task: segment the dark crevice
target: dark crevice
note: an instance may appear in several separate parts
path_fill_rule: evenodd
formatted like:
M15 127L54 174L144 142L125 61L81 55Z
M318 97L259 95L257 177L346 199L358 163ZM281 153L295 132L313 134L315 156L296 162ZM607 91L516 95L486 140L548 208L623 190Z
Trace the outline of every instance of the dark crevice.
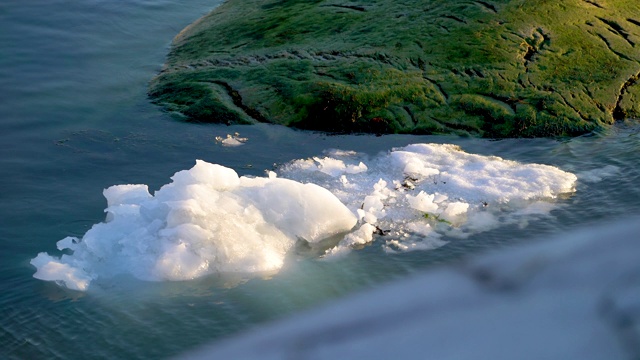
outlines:
M324 5L326 6L335 7L353 10L362 12L366 12L367 11L366 8L360 6L348 5L335 4L332 4L328 5Z
M464 70L464 74L465 74L470 77L476 77L485 78L485 75L477 69L468 68Z
M631 61L635 61L624 54L617 51L613 49L610 43L603 35L596 33L595 35L603 41L609 50L619 57L626 60Z
M640 26L640 21L634 19L628 18L627 21L637 26Z
M242 43L232 47L231 49L237 49L246 45L250 43L249 42L246 42Z
M424 72L425 71L426 71L427 64L426 63L421 57L418 57L417 60L412 59L410 60L412 64L413 65L418 69Z
M540 35L541 35L543 40L540 46L542 48L543 44L545 46L547 46L550 44L551 40L550 36L541 29L539 27L538 31Z
M410 117L414 125L414 126L418 124L417 120L415 118L414 114L409 107L409 106L404 105L403 108L407 113Z
M528 44L527 49L527 50L524 56L524 60L525 58L526 62L530 62L533 56L537 53L537 49L532 46Z
M451 129L467 131L472 133L476 133L480 130L479 129L475 127L463 124L459 124L453 123L443 122L442 125Z
M581 119L585 121L589 121L581 112L581 111L569 102L563 94L559 92L554 92L557 94L562 98L563 102L575 112L576 112Z
M616 105L613 111L613 116L614 120L624 120L626 117L626 112L622 108L621 104L624 95L627 91L627 89L637 83L640 77L640 72L630 77L622 86L618 94Z
M583 86L585 92L589 98L594 99L594 96L590 89L586 86Z
M521 101L521 99L513 98L506 97L493 94L487 94L483 93L481 95L506 104L515 112L517 111L516 106L517 103Z
M465 24L468 23L464 20L456 16L452 15L444 15L443 17L451 19L461 23Z
M537 54L537 49L528 44L527 45L527 50L524 56L524 61L525 73L529 73L529 66L532 61L534 55Z
M442 95L444 97L445 101L448 101L449 97L449 96L445 90L443 89L439 83L429 78L430 77L423 76L424 79L428 81L435 86Z
M530 38L525 38L525 43L527 47L526 51L523 57L524 59L525 72L529 72L529 64L533 61L535 56L546 47L550 44L551 40L548 34L546 34L541 28L537 28L533 33Z
M498 12L494 5L491 4L487 2L483 1L476 1L476 3L482 6L495 13L497 13Z
M518 83L524 88L529 88L529 87L533 88L537 90L541 90L536 85L532 83L530 78L527 76L525 77L519 77L518 79ZM527 83L529 84L527 86L526 82Z
M525 39L524 36L523 37L520 33L519 35L517 32L510 31L512 32L508 32L511 34L519 38L520 39L524 40Z
M431 120L439 125L443 126L441 127L446 127L445 123L441 120L432 116L428 116L429 120L430 118Z
M218 80L210 81L223 87L231 98L235 106L241 109L250 117L259 122L266 123L270 123L260 112L245 105L241 96L239 92L231 87L231 85L226 82Z
M527 88L527 87L523 80L521 79L523 78L519 78L518 80L518 84L523 88Z
M332 78L331 79L337 80L338 79L334 76L330 74L323 72L316 71L315 73L320 76Z
M606 9L601 5L599 4L594 1L586 0L583 1L591 5L601 9Z
M591 100L601 112L606 113L608 113L608 111L604 105L598 101L596 99L594 95L588 86L583 85L584 92Z
M607 29L614 34L619 36L623 38L630 46L635 47L635 43L629 39L629 35L627 31L620 25L617 22L599 17L596 18L599 20L610 27Z

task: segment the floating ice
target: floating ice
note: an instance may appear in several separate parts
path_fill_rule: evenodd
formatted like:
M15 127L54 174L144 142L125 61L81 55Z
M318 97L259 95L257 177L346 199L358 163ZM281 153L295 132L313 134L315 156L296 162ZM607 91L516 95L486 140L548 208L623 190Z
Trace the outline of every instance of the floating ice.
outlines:
M151 195L145 185L116 185L103 191L108 203L106 222L94 225L81 239L67 238L58 242L58 249L73 252L57 258L41 252L31 263L37 268L35 278L56 281L72 289L85 290L94 279L125 273L146 280L186 280L213 273L257 273L280 270L286 255L300 238L312 244L337 235L339 243L325 253L328 258L379 241L386 252L435 249L453 238L462 238L512 223L526 226L529 219L547 216L556 205L554 201L559 195L575 191L576 176L551 166L534 164L522 164L497 157L468 154L455 145L414 144L385 153L371 159L351 151L332 151L324 157L296 160L282 166L264 178L239 177L232 169L200 161L191 169L175 173L172 182Z
M535 164L523 164L493 156L481 156L464 152L457 145L413 144L390 152L369 160L355 153L334 151L331 158L298 160L283 166L278 170L283 177L315 183L327 188L358 215L359 223L375 226L378 233L383 234L384 248L388 251L400 251L432 249L447 243L442 237L465 237L511 223L526 225L527 217L546 217L555 206L553 200L561 194L575 192L576 176L551 166ZM342 254L350 248L361 245L368 238L362 234L363 226L348 236L335 248L326 255ZM331 171L326 171L326 163L332 164ZM357 167L363 171L348 171Z
M57 243L60 250L69 249L74 253L56 258L42 252L30 262L37 268L35 278L56 281L71 289L86 290L93 279L127 273L144 280L186 280L212 273L236 272L253 273L278 270L283 264L285 255L299 238L313 243L349 230L356 224L356 216L327 190L313 184L305 184L275 177L273 173L267 178L240 177L231 169L198 160L192 169L178 172L172 177L173 182L164 186L152 196L145 185L119 185L110 187L103 192L108 202L106 222L94 225L81 240L67 237Z
M231 134L227 134L225 138L218 136L215 138L216 142L221 144L225 146L233 147L242 145L249 139L247 138L240 137L239 133L235 132L232 136Z

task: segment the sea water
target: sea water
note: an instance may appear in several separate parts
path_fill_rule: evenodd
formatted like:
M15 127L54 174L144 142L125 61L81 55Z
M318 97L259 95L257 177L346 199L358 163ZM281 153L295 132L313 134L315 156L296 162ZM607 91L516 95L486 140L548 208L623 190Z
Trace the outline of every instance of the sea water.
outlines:
M179 30L217 5L208 1L82 1L10 1L0 3L0 133L3 141L0 146L0 242L3 250L0 254L0 358L152 358L171 356L187 349L325 303L329 300L490 249L527 242L557 233L640 213L639 129L633 120L603 132L568 140L526 139L494 141L446 136L337 136L264 125L227 127L179 123L150 104L146 96L146 83L160 70L171 39ZM196 238L188 227L176 228L196 221L213 222L219 217L233 218L234 212L202 216L184 210L204 207L189 191L218 191L219 199L236 200L238 212L253 204L251 216L235 216L238 222L221 242L255 229L241 222L251 221L271 237L257 236L246 252L254 262L254 271L226 271L208 257L221 247L199 246L200 252L184 252ZM308 232L325 218L317 204L308 204L318 220L296 229L291 223L278 223L278 216L301 206L292 188L308 185L321 186L320 209L333 197L351 214L338 217L349 221L326 231ZM39 280L33 262L42 252L50 263L83 258L87 287L82 291L69 289L61 279ZM193 170L197 163L222 169L239 188L166 192L181 176ZM145 230L156 220L163 224L147 243L114 228L119 213L123 222L136 220L126 212L136 206L146 209ZM82 250L97 228L103 228L97 244L115 247L107 252ZM176 205L174 216L153 205L169 195L181 195ZM465 193L460 186L473 179L492 185ZM145 245L166 241L165 252L145 252ZM428 163L426 153L443 151L441 163ZM269 213L274 196L285 201L277 213ZM491 178L501 178L516 184L489 184ZM278 180L300 184L278 190ZM264 256L266 237L275 250ZM157 256L144 265L144 254ZM125 262L121 250L133 255ZM123 267L95 265L125 263ZM130 235L143 228L132 226Z

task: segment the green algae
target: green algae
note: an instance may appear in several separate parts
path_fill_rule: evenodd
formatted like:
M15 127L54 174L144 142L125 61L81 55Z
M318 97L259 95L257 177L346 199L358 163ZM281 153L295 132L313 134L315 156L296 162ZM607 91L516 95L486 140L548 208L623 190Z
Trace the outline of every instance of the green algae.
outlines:
M640 73L640 9L635 0L598 0L534 1L518 0L468 1L455 0L411 1L369 0L365 1L229 0L176 36L165 69L151 82L149 94L155 102L197 121L232 123L268 122L307 129L341 132L404 133L456 133L490 137L520 137L577 135L611 124L616 120L640 115L638 77Z

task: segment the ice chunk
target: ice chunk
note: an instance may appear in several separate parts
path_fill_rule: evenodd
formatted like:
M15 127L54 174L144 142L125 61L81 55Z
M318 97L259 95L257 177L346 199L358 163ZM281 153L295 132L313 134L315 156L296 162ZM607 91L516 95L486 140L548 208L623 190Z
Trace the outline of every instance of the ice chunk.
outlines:
M249 139L240 137L239 133L234 133L233 135L229 134L227 134L225 138L218 136L215 138L216 142L225 146L233 147L242 145Z
M330 237L345 235L328 254L346 253L355 247L376 241L377 234L384 235L381 245L388 252L432 249L443 245L453 238L462 238L508 224L526 226L529 220L549 216L558 205L559 194L575 192L576 176L550 165L524 164L496 157L465 153L459 146L443 144L414 144L369 158L350 151L332 151L329 156L295 160L276 169L264 178L241 177L232 169L198 160L192 169L177 172L170 183L151 195L145 185L117 185L103 191L107 201L107 222L94 225L81 239L67 238L58 242L59 249L74 252L57 258L42 253L32 260L40 279L57 281L70 288L84 290L95 279L125 273L146 280L185 280L216 272L258 273L278 270L283 266L285 257L298 239L314 243ZM615 173L615 169L607 168L583 176L590 179Z
M37 268L36 272L33 276L38 279L48 281L55 281L70 289L83 291L87 289L92 278L82 270L52 257L45 253L40 253L37 257L31 260L31 264Z
M187 280L213 273L256 273L279 270L283 265L285 256L299 238L313 243L350 230L357 222L356 216L329 191L314 184L305 184L271 175L267 178L252 178L240 177L232 169L198 160L193 168L178 172L172 177L173 182L164 186L152 196L145 185L116 185L105 190L109 222L95 224L81 239L66 238L58 242L59 250L69 249L74 253L57 258L42 253L31 261L37 269L36 278L58 282L71 289L86 290L94 279L125 273L146 280Z
M340 177L344 174L356 174L366 172L368 169L367 165L361 161L356 164L348 164L343 160L330 157L314 157L311 159L302 159L294 161L289 165L306 171L318 171L333 177ZM354 155L354 152L349 152L335 151L330 152L338 156L347 156Z
M552 209L556 208L558 195L575 191L576 176L553 166L536 164L524 164L494 156L483 156L464 152L459 146L447 144L414 144L369 158L353 152L335 152L339 164L355 164L361 162L366 165L368 171L360 173L350 173L340 170L339 177L327 177L323 169L307 160L297 160L282 166L277 170L280 176L307 182L314 182L328 189L357 214L359 220L376 226L386 234L384 247L394 251L432 248L443 244L443 241L435 241L426 246L419 232L408 230L408 226L414 227L419 221L431 227L429 238L438 236L465 237L508 224L526 224L527 219L548 216ZM325 165L333 162L326 156L322 161ZM611 173L610 169L599 173Z
M328 250L325 256L334 257L348 253L350 249L360 247L369 243L373 241L373 235L376 230L375 226L368 223L364 223L356 230L346 235L340 243L336 246Z
M438 205L433 202L434 200L435 194L428 194L421 190L417 195L413 196L408 194L407 193L406 198L410 206L415 209L427 213L435 213L438 209Z
M459 202L451 202L453 203L449 203L442 213L442 215L444 218L449 220L454 218L462 214L466 213L469 207L469 203Z

